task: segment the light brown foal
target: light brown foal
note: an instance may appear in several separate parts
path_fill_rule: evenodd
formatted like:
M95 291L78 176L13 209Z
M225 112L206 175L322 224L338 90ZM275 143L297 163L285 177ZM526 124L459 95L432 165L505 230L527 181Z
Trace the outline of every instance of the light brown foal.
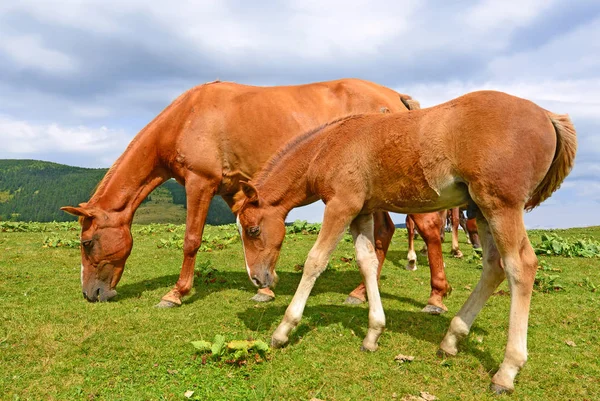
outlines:
M511 292L508 338L504 359L492 380L495 392L513 391L515 377L527 358L527 328L531 296L537 265L537 258L527 236L523 219L524 210L536 207L558 188L573 166L576 150L576 133L568 116L553 114L529 101L498 92L483 91L471 93L435 107L403 113L380 115L361 115L342 119L298 138L287 145L270 160L252 183L243 184L235 206L241 226L247 267L251 280L260 288L275 283L274 267L285 235L284 218L293 207L321 198L326 204L321 232L306 261L301 281L280 325L273 334L272 344L279 347L287 342L290 331L299 323L308 297L316 279L326 267L332 252L349 225L355 242L356 258L365 283L369 302L369 328L363 343L363 349L374 350L385 325L385 318L377 284L377 258L374 245L372 213L378 209L406 213L425 213L473 203L478 207L478 226L483 248L483 269L480 281L461 309L453 319L440 347L443 353L456 355L458 341L467 335L476 316L497 286L506 278Z

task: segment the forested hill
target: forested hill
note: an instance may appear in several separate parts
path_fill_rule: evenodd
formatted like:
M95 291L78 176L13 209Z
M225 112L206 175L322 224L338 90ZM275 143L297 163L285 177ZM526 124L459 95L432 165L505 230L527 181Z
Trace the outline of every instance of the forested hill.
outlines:
M41 222L74 220L76 218L60 210L61 206L78 204L87 201L98 183L109 169L97 169L83 168L36 160L0 160L0 220L29 221L37 221ZM169 180L152 193L136 213L136 222L142 223L159 222L181 223L185 221L185 209L186 200L184 188L173 180ZM207 224L225 224L236 222L226 204L219 196L212 201L207 220Z

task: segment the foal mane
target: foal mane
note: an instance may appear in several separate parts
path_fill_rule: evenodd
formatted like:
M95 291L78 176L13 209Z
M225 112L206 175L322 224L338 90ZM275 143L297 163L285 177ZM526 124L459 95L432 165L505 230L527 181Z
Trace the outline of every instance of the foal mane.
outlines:
M281 148L270 158L252 181L258 184L262 184L266 178L270 175L277 166L281 160L295 148L304 143L328 127L332 125L344 122L348 120L362 116L362 114L351 114L329 121L298 136L288 142ZM246 198L241 188L234 196L233 201L232 211L235 215L242 209L246 202Z
M283 157L284 157L294 149L307 141L328 127L332 125L344 122L348 120L362 116L362 114L350 114L325 123L298 136L288 142L273 155L257 175L254 181L261 184L274 169Z

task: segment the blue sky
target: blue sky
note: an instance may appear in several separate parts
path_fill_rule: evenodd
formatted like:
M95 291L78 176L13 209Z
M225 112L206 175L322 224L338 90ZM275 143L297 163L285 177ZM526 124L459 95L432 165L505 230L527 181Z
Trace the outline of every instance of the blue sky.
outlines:
M33 1L21 0L0 3L0 158L33 158L80 166L109 167L134 135L179 94L194 85L218 79L258 85L294 84L348 77L369 79L415 97L425 108L474 90L494 89L525 97L554 112L570 114L578 130L579 148L575 168L558 193L525 217L528 228L600 225L600 12L599 1L532 0L506 1L379 1L355 0L333 1L297 0L268 3L263 1L184 1L172 2L92 0ZM320 221L322 207L314 206L296 210L291 217Z

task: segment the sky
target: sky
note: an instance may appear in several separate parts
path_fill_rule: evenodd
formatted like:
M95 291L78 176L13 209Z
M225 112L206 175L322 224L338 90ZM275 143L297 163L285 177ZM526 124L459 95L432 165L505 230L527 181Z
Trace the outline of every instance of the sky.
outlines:
M0 159L38 159L84 167L110 167L136 133L181 93L196 85L217 79L256 85L287 85L350 77L368 79L419 99L423 107L432 106L474 90L495 89L531 100L554 113L569 113L577 130L579 146L575 167L558 192L524 218L528 228L566 227L600 225L600 36L600 2L583 0L455 1L286 0L277 2L236 0L157 2L146 0L119 1L107 0L22 0L0 2ZM321 221L323 207L316 205L294 210L289 217ZM394 215L394 221L403 222L403 215Z

